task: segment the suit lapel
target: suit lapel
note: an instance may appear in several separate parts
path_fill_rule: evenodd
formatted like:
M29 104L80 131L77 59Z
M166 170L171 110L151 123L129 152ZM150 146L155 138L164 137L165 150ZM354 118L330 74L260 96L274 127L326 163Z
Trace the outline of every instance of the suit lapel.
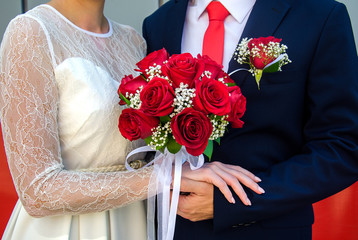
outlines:
M175 54L179 54L181 51L181 46L183 30L186 13L188 2L188 0L175 0L175 4L171 6L171 8L167 11L166 26L166 31L164 35L164 45L169 53L170 55Z
M278 27L291 6L286 0L257 0L253 8L242 35L241 39L246 37L249 38L255 38L262 37L273 36ZM233 76L233 78L239 86L240 86L247 77L251 75L246 72L240 71L235 78L236 73ZM237 63L234 59L231 59L229 66L229 73L237 69L244 68L248 69L248 65L241 65Z

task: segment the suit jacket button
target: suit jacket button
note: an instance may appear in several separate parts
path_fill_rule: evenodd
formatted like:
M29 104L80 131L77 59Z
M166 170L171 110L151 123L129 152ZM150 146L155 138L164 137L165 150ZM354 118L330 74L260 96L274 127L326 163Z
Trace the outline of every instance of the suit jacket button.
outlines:
M233 224L232 228L236 228L244 226L244 224L242 223L234 225Z

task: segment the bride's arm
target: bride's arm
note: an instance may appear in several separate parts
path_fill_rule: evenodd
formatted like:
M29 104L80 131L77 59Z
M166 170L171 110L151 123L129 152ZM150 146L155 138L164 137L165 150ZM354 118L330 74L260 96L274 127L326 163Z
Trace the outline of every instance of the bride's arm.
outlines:
M132 172L97 173L69 171L64 168L61 159L57 117L58 95L54 74L53 63L54 59L44 31L36 20L21 16L10 23L5 34L1 48L1 76L0 81L1 93L0 102L2 127L8 162L15 186L20 199L29 214L37 217L62 214L75 214L101 211L122 206L137 200L146 199L149 180L152 173L152 168L147 168Z

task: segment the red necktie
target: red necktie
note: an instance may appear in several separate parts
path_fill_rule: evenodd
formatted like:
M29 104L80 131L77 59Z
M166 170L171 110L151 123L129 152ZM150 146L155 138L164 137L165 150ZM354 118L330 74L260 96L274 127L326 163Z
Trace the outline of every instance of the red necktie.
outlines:
M225 7L218 1L213 1L207 6L207 10L209 17L209 25L206 31L204 36L203 47L203 55L207 55L218 63L222 64L223 57L224 43L225 30L224 23L225 18L230 14Z

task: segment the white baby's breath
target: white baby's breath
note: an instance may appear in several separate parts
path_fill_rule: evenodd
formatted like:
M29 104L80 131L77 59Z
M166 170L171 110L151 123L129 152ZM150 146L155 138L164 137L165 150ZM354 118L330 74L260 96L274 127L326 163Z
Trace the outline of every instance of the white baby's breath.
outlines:
M166 145L168 138L169 134L173 133L172 132L170 125L170 122L166 122L163 126L161 125L157 126L157 127L152 129L152 139L148 146L150 146L154 149L158 150L162 148Z
M179 87L175 89L175 96L173 104L174 110L172 114L170 116L171 118L178 114L179 113L184 109L187 108L191 108L193 103L193 99L195 96L195 89L191 88L189 88L188 84L180 83Z
M162 74L162 66L158 64L153 64L153 66L149 66L149 68L145 70L145 72L148 77L147 76L147 81L149 81L153 79L155 77L167 78L166 79L168 78Z
M140 86L137 90L135 94L130 94L126 93L126 98L130 100L130 104L129 107L135 109L140 109L141 105L140 94L141 90L142 92L143 86Z
M249 63L249 59L250 53L248 46L248 44L251 39L247 38L244 38L238 45L234 53L234 60L235 60L240 64L242 64Z
M214 140L219 138L223 136L224 136L226 128L229 123L227 120L228 116L226 115L224 116L214 116L211 118L211 122L213 127L213 130L211 135L209 139L210 140Z

